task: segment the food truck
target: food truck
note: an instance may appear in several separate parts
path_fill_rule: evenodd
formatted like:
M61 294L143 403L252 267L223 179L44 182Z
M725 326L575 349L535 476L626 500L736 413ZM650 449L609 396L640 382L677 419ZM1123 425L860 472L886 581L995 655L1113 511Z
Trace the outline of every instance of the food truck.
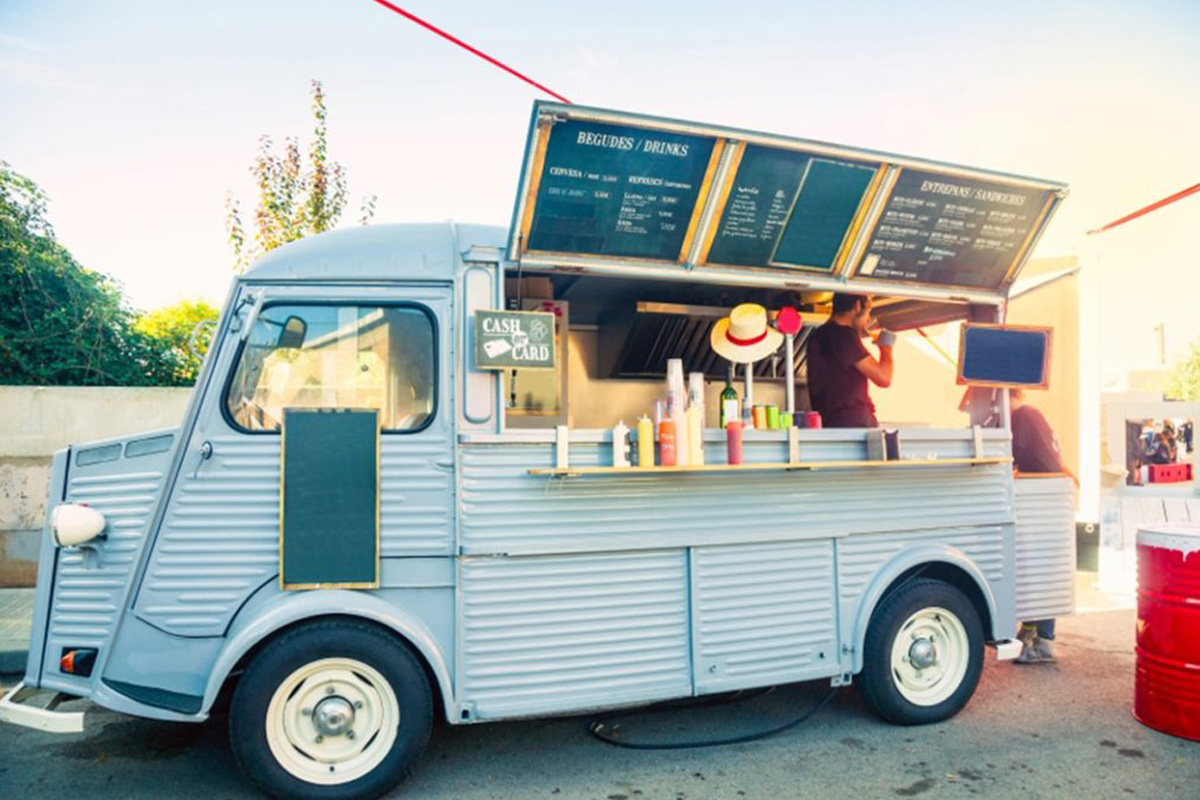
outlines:
M1013 659L1017 623L1073 611L1073 487L1062 475L1013 476L1006 385L1043 385L1050 336L1004 327L1005 296L1067 189L1047 181L784 136L540 101L534 110L511 225L384 225L330 232L274 250L234 281L180 427L73 446L55 454L26 677L0 701L4 720L52 731L81 732L83 712L57 707L70 697L143 718L198 723L228 701L231 744L240 765L263 790L280 797L377 797L403 777L421 753L436 718L455 725L618 707L796 681L855 684L882 719L908 725L951 718L974 693L987 652ZM977 387L961 427L820 428L806 401L806 343L836 292L872 295L878 322L895 332L963 320L959 382ZM714 329L745 303L803 320L780 351L734 366L710 347ZM688 455L666 467L647 427L676 358L690 374L702 423ZM722 430L717 411L729 383L745 406ZM759 427L753 405L782 405L793 404Z

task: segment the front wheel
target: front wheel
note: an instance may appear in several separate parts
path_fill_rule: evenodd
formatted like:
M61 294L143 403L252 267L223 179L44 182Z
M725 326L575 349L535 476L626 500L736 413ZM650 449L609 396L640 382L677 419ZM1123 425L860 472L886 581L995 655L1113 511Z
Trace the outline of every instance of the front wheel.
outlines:
M961 591L941 581L925 579L906 584L886 595L872 615L864 644L864 666L860 678L860 688L865 701L879 716L893 723L908 725L932 723L947 719L963 708L974 692L982 671L984 652L982 625L973 604Z
M432 697L425 673L409 649L391 635L366 623L329 621L313 623L291 630L265 647L249 666L235 691L230 716L231 747L242 770L265 792L275 797L308 800L368 800L382 795L404 778L426 745L432 725Z

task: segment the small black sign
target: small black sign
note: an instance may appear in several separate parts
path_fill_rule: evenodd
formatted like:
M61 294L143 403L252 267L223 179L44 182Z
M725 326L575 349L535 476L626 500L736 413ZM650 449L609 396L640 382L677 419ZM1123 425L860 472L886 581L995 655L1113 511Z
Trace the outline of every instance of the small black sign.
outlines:
M959 384L1037 388L1047 388L1051 333L1050 328L983 325L964 325L961 334L958 380Z
M557 122L551 129L536 199L535 212L527 243L527 250L655 259L673 261L678 260L716 139L622 125L573 121Z
M1052 196L1048 190L970 179L932 172L904 169L899 177L867 247L858 276L963 287L997 288L1010 270Z
M477 369L497 370L512 369L529 369L554 370L556 363L555 315L551 313L492 310L475 311L474 319L475 339L475 365Z

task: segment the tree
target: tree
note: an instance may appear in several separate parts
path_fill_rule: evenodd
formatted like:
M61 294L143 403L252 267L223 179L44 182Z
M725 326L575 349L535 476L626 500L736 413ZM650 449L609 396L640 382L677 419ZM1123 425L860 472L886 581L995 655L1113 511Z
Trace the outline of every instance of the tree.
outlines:
M155 342L164 371L170 372L170 385L191 385L197 377L204 355L207 352L220 310L203 300L184 301L140 315L133 324L133 330Z
M1194 402L1200 399L1200 338L1190 343L1187 354L1175 361L1168 373L1166 382L1165 395L1170 399Z
M83 268L56 239L46 216L48 198L32 180L12 170L6 162L0 161L0 384L47 385L182 385L195 379L186 377L186 367L156 335L135 330L137 315L126 303L118 284L107 275Z
M239 273L264 253L282 245L334 228L348 202L345 169L328 157L327 114L322 84L315 80L311 82L312 110L314 115L314 137L307 154L307 167L303 162L298 140L293 136L286 139L281 153L276 153L273 138L265 135L260 138L259 147L251 172L254 177L258 195L253 222L253 244L249 244L240 204L230 193L226 198L226 229L235 259L234 269ZM374 214L375 196L367 195L362 201L360 223L367 225Z

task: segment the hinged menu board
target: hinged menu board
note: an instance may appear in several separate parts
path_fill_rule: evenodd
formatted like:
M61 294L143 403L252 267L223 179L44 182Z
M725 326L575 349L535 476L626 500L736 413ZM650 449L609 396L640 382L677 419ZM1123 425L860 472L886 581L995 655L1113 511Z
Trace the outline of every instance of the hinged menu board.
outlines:
M535 106L512 226L509 257L539 269L635 271L645 266L695 272L695 279L742 270L760 272L759 281L803 273L806 288L878 292L881 282L901 282L939 289L968 288L976 296L1003 296L1066 191L1063 184L814 141L622 112L539 101Z
M377 588L379 584L379 432L377 409L288 409L284 410L281 438L280 585L285 590L317 588Z
M1037 226L1055 198L1051 190L935 173L927 170L903 169L892 189L867 246L859 274L865 277L941 285L991 288L999 285L1008 277L1031 240Z
M716 139L626 126L568 120L551 126L536 198L537 210L528 233L527 245L530 250L654 259L674 261L679 255L712 154Z
M1049 383L1049 366L1052 329L1043 327L967 324L962 327L957 382L966 385L1046 389Z

